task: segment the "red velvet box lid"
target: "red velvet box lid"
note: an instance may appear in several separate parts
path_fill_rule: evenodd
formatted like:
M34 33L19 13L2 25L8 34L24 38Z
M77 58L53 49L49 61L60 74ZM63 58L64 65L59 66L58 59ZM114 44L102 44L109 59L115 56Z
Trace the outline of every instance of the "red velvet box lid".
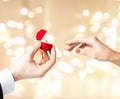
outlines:
M36 40L40 40L41 41L44 36L45 35L47 31L43 29L39 31L38 31L36 35Z
M51 49L53 45L46 42L41 42L41 47L40 48L45 51L51 51ZM36 35L36 40L40 40L41 41L44 36L45 35L47 31L43 29L39 31L38 31Z

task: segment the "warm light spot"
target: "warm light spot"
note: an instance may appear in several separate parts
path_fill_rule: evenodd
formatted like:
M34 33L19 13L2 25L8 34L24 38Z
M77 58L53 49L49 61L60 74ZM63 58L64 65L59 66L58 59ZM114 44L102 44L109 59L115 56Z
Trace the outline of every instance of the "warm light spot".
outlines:
M90 15L90 11L86 9L83 11L83 15L85 16L89 16Z
M0 34L2 32L6 32L6 27L4 23L0 23Z
M14 40L14 44L17 45L25 45L26 41L25 38L21 37L15 37Z
M16 25L18 29L23 29L23 25L24 26L22 22L18 22Z
M112 21L112 25L114 26L118 26L119 24L119 20L114 18Z
M115 77L118 75L118 71L114 69L113 71L112 69L112 76L116 76Z
M57 58L58 56L59 58L62 57L62 53L60 49L56 47Z
M46 38L46 40L49 42L47 43L51 42L54 42L54 36L52 35L48 35Z
M8 20L7 25L7 26L12 28L16 28L16 24L18 24L16 22L12 20Z
M53 77L54 75L56 79L62 79L63 78L62 73L58 72L58 70L57 69L53 69L52 71Z
M81 32L85 32L86 31L86 27L84 25L80 25L78 28L78 31Z
M69 51L63 50L64 55L68 56L70 53Z
M66 73L72 73L73 72L73 68L67 64L67 63L63 61L59 61L57 66L58 68L59 69Z
M93 16L93 20L98 21L102 19L103 18L103 14L100 12L96 12Z
M72 59L72 65L75 66L80 66L81 64L80 59L76 58Z
M12 46L14 42L13 39L10 39L6 38L6 42L4 43L4 47L7 48L13 47Z
M28 9L26 8L22 8L20 11L22 15L27 15L28 13Z
M29 12L28 15L29 18L34 18L35 17L35 13L33 12Z
M91 30L93 33L98 31L100 28L100 24L99 23L95 23L91 28Z

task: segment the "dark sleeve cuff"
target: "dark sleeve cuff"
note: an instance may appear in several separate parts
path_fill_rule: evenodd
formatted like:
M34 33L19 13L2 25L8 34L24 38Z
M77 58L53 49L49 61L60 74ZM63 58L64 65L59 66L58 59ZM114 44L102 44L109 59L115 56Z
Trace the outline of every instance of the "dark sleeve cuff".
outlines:
M3 94L1 84L0 85L0 99L3 99Z

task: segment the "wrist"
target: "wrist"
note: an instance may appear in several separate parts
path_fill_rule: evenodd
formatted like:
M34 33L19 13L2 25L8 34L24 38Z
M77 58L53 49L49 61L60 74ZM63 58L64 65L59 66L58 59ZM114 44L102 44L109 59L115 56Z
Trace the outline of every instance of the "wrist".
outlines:
M120 66L120 53L116 51L112 51L108 59L108 61Z
M9 69L12 74L13 78L15 82L19 80L19 77L18 72L11 67L10 69L9 67Z

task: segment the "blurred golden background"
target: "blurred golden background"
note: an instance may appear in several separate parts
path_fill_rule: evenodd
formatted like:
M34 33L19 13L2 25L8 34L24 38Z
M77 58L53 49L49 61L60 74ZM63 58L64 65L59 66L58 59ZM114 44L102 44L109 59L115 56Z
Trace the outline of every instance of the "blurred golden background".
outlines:
M82 36L90 36L95 35L100 38L103 42L116 51L120 51L120 28L120 0L0 0L0 53L1 57L0 62L0 68L3 69L10 66L15 62L18 57L22 56L25 52L35 41L35 35L37 31L41 29L45 29L48 31L46 35L43 40L47 40L55 45L57 50L57 61L53 68L46 74L44 78L40 79L34 79L24 80L16 82L16 86L14 92L9 94L5 96L5 99L120 99L120 67L108 62L103 62L83 56L77 54L73 52L69 53L64 50L66 41L72 38Z

